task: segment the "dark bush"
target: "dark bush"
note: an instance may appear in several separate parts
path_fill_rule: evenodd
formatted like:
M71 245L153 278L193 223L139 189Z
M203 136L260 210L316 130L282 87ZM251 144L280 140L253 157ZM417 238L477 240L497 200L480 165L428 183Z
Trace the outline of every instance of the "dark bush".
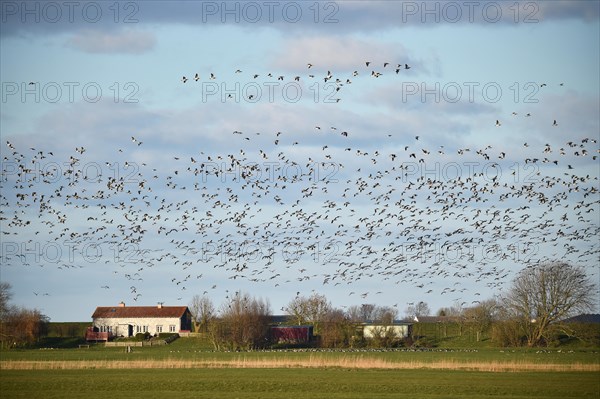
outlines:
M146 333L137 333L135 336L135 340L138 341L142 341L150 339L151 336L149 332L144 332Z
M165 339L169 338L173 336L177 336L180 334L176 333L168 332L162 332L164 333L159 333L158 336L161 339Z

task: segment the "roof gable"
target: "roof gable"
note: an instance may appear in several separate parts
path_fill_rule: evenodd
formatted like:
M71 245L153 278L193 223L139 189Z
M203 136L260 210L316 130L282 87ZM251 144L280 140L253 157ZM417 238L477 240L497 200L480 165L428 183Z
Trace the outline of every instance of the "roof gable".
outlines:
M164 306L160 307L154 306L113 306L109 307L97 307L92 316L93 319L100 318L181 318L185 313L189 311L187 306Z

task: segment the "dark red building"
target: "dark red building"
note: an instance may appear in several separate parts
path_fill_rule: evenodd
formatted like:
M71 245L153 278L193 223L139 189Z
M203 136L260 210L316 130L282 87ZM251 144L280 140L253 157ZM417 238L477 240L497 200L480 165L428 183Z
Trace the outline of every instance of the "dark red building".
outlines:
M270 327L270 333L272 342L277 343L297 344L308 343L312 340L313 336L313 326L305 325L299 326L274 326Z

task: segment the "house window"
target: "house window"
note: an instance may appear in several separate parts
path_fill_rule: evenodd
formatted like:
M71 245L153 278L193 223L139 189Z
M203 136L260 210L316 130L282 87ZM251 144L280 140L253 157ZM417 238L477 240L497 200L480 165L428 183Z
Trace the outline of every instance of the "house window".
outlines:
M162 333L163 331L163 326L161 325L157 325L156 328L156 332L158 333Z
M143 326L143 331L141 331L145 333L149 331L149 326L145 325L147 326Z
M176 325L170 325L169 328L169 332L176 332Z

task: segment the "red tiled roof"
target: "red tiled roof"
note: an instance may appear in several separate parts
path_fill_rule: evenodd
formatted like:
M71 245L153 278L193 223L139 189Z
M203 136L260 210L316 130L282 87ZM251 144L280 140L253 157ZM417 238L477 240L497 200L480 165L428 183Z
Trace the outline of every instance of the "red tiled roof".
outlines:
M92 316L93 319L98 318L181 318L188 309L186 306L163 306L160 308L156 306L112 306L110 307L97 307Z

